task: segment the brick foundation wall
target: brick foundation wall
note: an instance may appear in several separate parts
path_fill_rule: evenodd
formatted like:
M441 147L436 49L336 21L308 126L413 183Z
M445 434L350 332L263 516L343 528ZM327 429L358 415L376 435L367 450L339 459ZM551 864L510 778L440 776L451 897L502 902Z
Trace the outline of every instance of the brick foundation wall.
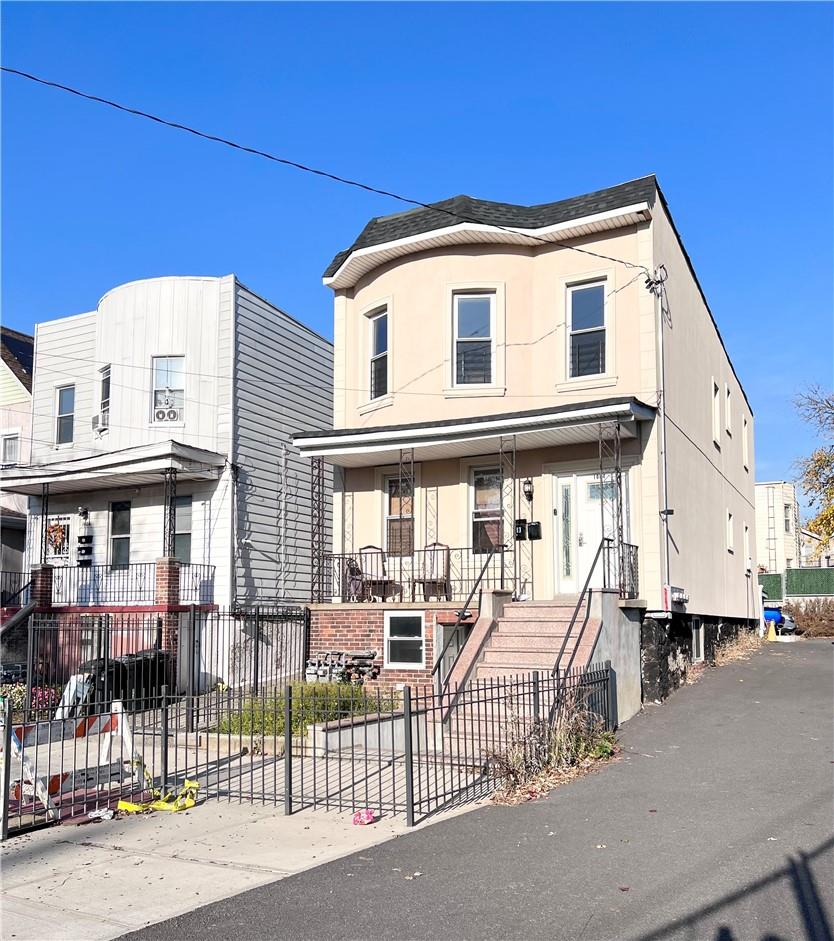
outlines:
M320 652L339 650L351 653L373 650L377 652L375 662L380 668L379 677L365 682L365 687L370 690L379 689L386 691L404 684L426 687L432 684L431 669L435 657L434 640L436 624L455 624L457 614L455 610L414 608L404 606L379 604L380 605L332 606L312 607L310 613L309 653L313 657ZM424 611L425 669L385 669L384 664L384 623L386 610L406 613Z

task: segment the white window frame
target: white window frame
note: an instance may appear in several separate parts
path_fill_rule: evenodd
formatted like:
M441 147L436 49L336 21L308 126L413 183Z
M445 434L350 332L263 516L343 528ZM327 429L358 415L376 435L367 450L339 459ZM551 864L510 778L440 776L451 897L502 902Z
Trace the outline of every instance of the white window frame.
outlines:
M691 621L692 639L692 663L704 662L704 628L700 617L693 616Z
M67 448L73 446L75 439L74 433L75 429L76 399L77 389L75 383L66 383L55 387L55 446L58 448ZM72 419L72 433L69 441L59 442L58 437L59 419L68 417L70 415ZM72 412L60 413L60 393L67 389L73 389L73 408Z
M178 494L176 498L174 526L175 532L175 548L176 546L176 536L188 535L190 537L189 544L189 555L188 559L182 559L175 553L175 557L179 559L182 564L189 564L192 562L193 550L193 521L194 503L192 494ZM184 501L189 500L189 509L190 525L188 529L181 528L180 524L179 501Z
M0 463L4 466L15 466L20 463L21 441L21 434L19 430L5 430L0 437ZM14 460L5 460L6 441L16 441L16 447L17 455Z
M397 611L385 611L384 616L384 644L383 661L385 669L418 670L426 670L426 622L425 611L401 610ZM420 637L421 657L421 663L393 661L389 659L389 649L391 618L419 617L421 621L421 633ZM409 638L398 638L408 640L417 640Z
M783 503L783 523L784 533L790 535L793 530L793 506L789 503Z
M734 515L728 508L726 515L726 527L727 549L728 553L734 553L735 549L734 536Z
M609 302L607 287L608 281L608 276L596 276L577 282L573 281L565 285L566 362L565 369L566 382L579 383L586 381L591 382L610 375L611 371L612 353L609 340L611 336L610 325ZM571 361L572 335L578 334L598 332L601 330L604 335L604 360L602 372L573 376L571 372ZM574 331L572 323L572 295L576 291L597 286L601 287L603 291L603 327L586 328Z
M381 306L367 316L368 322L368 348L369 352L368 365L368 403L380 401L392 394L390 386L390 320L387 306ZM385 392L373 396L373 369L375 361L385 356L385 363L386 387ZM386 317L386 347L384 353L374 354L374 348L375 326L377 321L383 317Z
M746 471L749 471L749 424L746 414L741 421L743 421L742 436L742 456L743 466Z
M390 503L390 495L389 484L393 481L399 481L399 474L388 474L383 477L383 537L382 542L385 552L389 554L388 537L388 526L389 520L411 519L412 525L411 541L412 545L412 554L392 555L392 559L406 559L413 558L413 554L416 547L416 494L417 488L416 475L412 485L413 491L411 501L411 516L390 515L389 511Z
M106 413L106 419L99 426L99 431L104 432L109 430L109 417L112 392L111 365L109 364L99 369L99 415L103 417ZM105 381L107 384L107 393L106 398L104 393Z
M712 418L712 430L713 442L719 449L721 445L721 403L720 398L721 394L719 385L714 376L711 381L711 390L712 396L711 400Z
M178 426L183 424L185 420L186 394L187 379L186 374L186 355L181 353L157 354L151 357L151 384L150 405L151 409L150 420L152 426L160 426L169 425ZM181 359L183 363L183 371L182 406L170 406L179 409L180 415L179 420L175 422L163 421L157 421L155 415L157 407L163 407L156 405L156 393L163 390L156 387L156 365L159 360ZM172 389L171 391L181 391Z
M732 395L730 387L728 383L725 383L725 430L728 435L732 436Z
M457 290L452 293L452 337L453 347L451 352L452 366L452 386L456 389L490 389L496 385L496 294L494 290L482 289L484 290ZM485 383L462 383L458 381L457 372L457 348L459 343L485 342L487 338L459 339L458 331L459 302L461 298L469 298L488 299L490 304L489 321L490 335L488 339L490 343L490 381Z
M749 525L745 522L743 526L743 547L745 563L745 568L748 573L752 571L752 558L751 553L750 530Z
M108 564L111 569L123 569L131 564L130 555L133 521L133 512L134 506L132 500L111 500L108 505ZM125 534L113 534L113 510L114 504L125 503L129 505L129 531ZM128 559L126 563L115 563L113 559L113 544L114 540L124 540L126 539L128 543Z

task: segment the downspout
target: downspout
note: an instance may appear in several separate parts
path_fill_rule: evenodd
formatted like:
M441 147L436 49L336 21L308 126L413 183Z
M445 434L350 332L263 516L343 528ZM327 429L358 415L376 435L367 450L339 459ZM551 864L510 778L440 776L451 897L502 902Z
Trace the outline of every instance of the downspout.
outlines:
M660 415L660 471L661 493L661 517L663 525L663 569L661 582L671 590L670 571L670 543L668 517L668 472L667 449L667 426L665 402L665 369L663 313L661 296L666 275L665 267L661 264L655 271L651 287L654 298L657 333L659 372L658 406ZM672 600L668 596L665 600L668 610Z

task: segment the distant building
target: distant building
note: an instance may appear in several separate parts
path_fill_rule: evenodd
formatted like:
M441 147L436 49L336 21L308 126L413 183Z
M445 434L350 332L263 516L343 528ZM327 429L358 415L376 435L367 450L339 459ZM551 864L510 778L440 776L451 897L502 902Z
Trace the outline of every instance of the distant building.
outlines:
M0 354L2 361L0 368L0 463L5 469L29 462L30 436L34 337L3 326L0 330ZM0 498L0 538L2 545L0 568L3 572L20 573L24 566L27 512L27 499L22 496L4 493ZM1 587L4 593L14 593L13 578Z
M758 482L755 487L756 527L756 561L760 571L771 573L782 573L788 568L799 567L802 559L801 524L795 484L788 481Z

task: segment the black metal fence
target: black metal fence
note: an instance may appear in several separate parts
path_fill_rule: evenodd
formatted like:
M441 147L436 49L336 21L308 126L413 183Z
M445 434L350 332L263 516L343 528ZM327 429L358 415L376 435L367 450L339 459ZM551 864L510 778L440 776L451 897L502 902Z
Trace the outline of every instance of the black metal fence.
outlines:
M369 546L352 553L339 554L329 553L325 556L325 599L347 602L398 601L428 601L432 600L456 602L465 600L479 576L489 553L476 552L470 547L454 548L439 543L422 549L416 549L407 555L391 555L376 547ZM514 582L514 556L512 550L498 550L490 561L480 585L484 590L501 589L513 590Z
M302 682L308 620L301 608L253 609L235 612L200 612L196 607L186 613L32 617L25 682L3 687L3 834L39 824L84 816L127 800L140 803L180 791L189 782L198 781L200 799L257 802L282 806L287 814L306 807L405 814L409 825L451 805L489 793L501 783L494 757L537 722L551 724L568 702L578 703L600 726L611 727L610 672L607 666L555 676L526 675L480 682L440 694L427 689L382 690L359 685Z
M22 606L29 602L31 573L27 571L22 572L12 571L0 571L0 607L13 606Z
M603 573L605 587L619 590L620 596L625 599L638 598L639 585L638 546L624 542L618 545L614 539L606 538L603 541Z

